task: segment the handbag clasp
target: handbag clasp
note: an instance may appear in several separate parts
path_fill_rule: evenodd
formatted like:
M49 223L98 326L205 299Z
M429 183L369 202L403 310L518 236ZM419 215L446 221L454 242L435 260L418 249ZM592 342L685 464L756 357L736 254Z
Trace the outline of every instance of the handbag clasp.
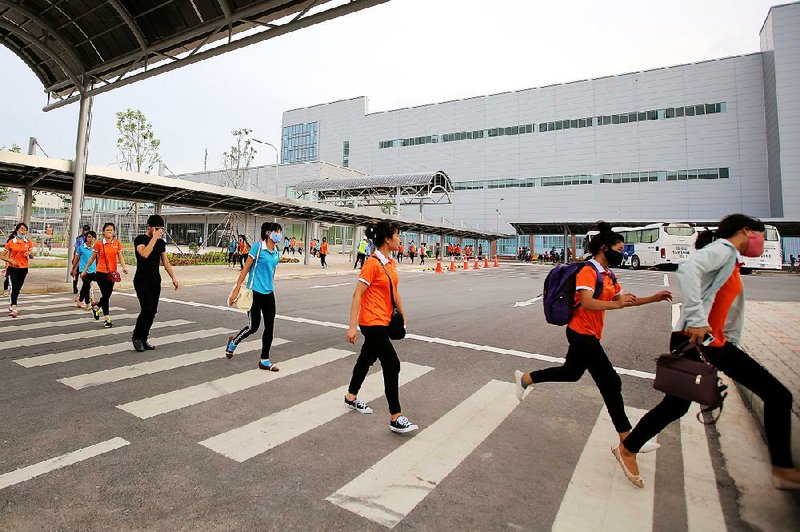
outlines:
M696 374L695 384L698 385L701 383L702 375L698 374L697 376Z

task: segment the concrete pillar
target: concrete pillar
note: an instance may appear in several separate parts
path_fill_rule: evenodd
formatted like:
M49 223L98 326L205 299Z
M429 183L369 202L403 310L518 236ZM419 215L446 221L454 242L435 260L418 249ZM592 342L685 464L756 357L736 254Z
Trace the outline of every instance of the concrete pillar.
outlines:
M535 233L531 233L527 236L529 236L529 244L532 261L535 255L536 254L534 245L535 245Z
M163 207L163 202L158 200L155 204L154 209L154 213L161 216ZM138 229L138 219L136 223Z
M577 260L576 250L577 244L577 235L573 234L572 235L571 247L572 249L572 255L573 261Z
M70 245L77 238L79 232L83 198L85 177L88 153L89 130L93 98L82 95L80 101L76 146L76 155L73 167L74 174L71 204L70 224L68 230L68 239ZM67 272L67 281L71 280L71 271L74 252L74 246L68 245L68 251L69 255L66 268ZM89 90L89 83L83 89Z
M303 251L303 264L308 267L310 259L309 246L310 238L311 224L310 220L306 219L304 223L304 236L303 240L305 249Z
M26 186L25 189L24 200L23 207L22 220L30 227L32 215L33 201L33 186Z
M565 224L563 227L563 245L562 249L564 258L562 262L566 263L567 261L567 245L569 234L569 227Z
M496 240L492 240L490 244L490 256L492 257L496 257L497 255L497 242Z

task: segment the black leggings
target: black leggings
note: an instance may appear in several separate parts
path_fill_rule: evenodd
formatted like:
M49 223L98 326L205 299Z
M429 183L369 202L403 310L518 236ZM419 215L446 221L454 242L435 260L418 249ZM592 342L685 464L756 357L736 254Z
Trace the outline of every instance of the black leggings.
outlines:
M262 344L261 359L266 360L270 358L270 350L273 339L276 308L274 293L264 294L254 291L252 291L253 301L251 309L247 312L248 320L248 324L236 334L233 340L234 344L237 345L246 338L257 331L260 325L262 313L264 320L264 332L262 338Z
M10 297L11 305L17 305L18 297L28 272L28 268L17 268L9 267L7 268L9 279L10 277L11 292Z
M321 266L325 267L327 266L326 257L328 255L324 254L320 254Z
M73 294L77 295L79 294L78 285L78 281L80 277L79 274L77 274L73 276Z
M569 348L562 366L545 369L529 373L533 383L552 382L577 382L587 369L595 382L602 396L616 430L619 433L631 431L631 425L625 413L623 397L621 392L622 386L621 379L614 369L598 339L594 336L579 334L567 326L566 334L569 344Z
M83 279L83 283L81 287L79 297L79 301L88 304L92 303L90 300L91 284L94 280L95 282L96 273L87 273Z
M107 273L96 272L95 281L96 281L101 292L101 298L98 304L101 308L104 316L110 316L110 298L113 292L114 283L108 279Z
M136 294L140 304L140 313L137 318L134 330L132 334L132 340L138 340L147 341L149 337L149 333L157 313L161 289L161 281L160 276L152 279L141 279L134 278L133 283Z
M706 359L729 377L746 387L764 401L764 423L767 442L773 467L789 468L793 466L790 447L792 395L785 386L746 353L730 342L726 342L722 347L703 347ZM624 442L625 447L630 451L635 453L639 451L644 443L659 433L672 422L679 419L688 412L691 402L671 395L665 395L662 401L642 418ZM670 348L674 349L686 341L686 337L679 333L673 333L670 342ZM683 356L699 361L696 351L691 350Z
M397 354L388 335L388 328L384 326L367 326L361 325L360 328L365 338L360 354L356 362L348 390L352 395L357 395L365 379L370 367L378 360L381 362L385 393L391 415L401 413L399 398L399 382L400 362Z

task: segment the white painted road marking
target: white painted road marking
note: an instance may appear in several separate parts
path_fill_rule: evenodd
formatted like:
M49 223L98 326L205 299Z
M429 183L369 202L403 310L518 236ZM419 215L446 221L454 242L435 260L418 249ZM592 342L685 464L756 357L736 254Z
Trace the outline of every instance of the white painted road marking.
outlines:
M673 303L671 309L671 313L672 313L671 317L672 329L675 330L680 319L682 303Z
M354 411L345 407L343 398L347 392L346 385L243 426L215 436L199 443L216 452L241 463L309 431L330 422L343 415ZM358 397L365 402L372 401L385 395L382 373L374 373L365 379ZM403 368L399 378L400 386L412 381L435 368L403 362Z
M256 369L151 397L127 403L116 407L142 419L149 418L237 392L293 375L312 368L350 356L353 352L329 348L280 363L280 372L273 372Z
M406 338L425 342L445 345L479 351L515 356L523 358L563 364L565 360L563 357L555 357L547 355L491 346L474 344L446 339L413 334L407 334ZM277 319L299 323L315 325L344 330L348 329L348 325L332 322L282 315L275 315ZM196 302L162 298L162 302L178 303L190 306L242 313L238 308ZM617 374L652 380L656 376L652 373L643 371L614 367Z
M638 532L653 529L655 462L654 455L658 452L638 456L638 463L645 485L644 489L635 488L625 477L610 450L612 445L618 445L619 439L607 411L604 407L599 415L574 471L552 527L553 532L584 530L627 530ZM625 408L633 425L645 414L644 410Z
M81 389L89 387L102 385L188 366L214 360L225 360L222 354L222 346L193 353L184 354L136 364L114 368L106 370L59 379L58 381L74 389ZM240 344L237 348L237 353L245 353L261 349L261 339ZM276 338L273 342L273 346L282 345L289 341ZM228 329L215 329L216 334L224 334Z
M13 322L19 322L24 320L37 319L48 319L51 317L70 316L80 316L83 312L88 318L92 318L91 313L87 310L72 307L70 310L46 313L30 314L21 313ZM119 307L110 307L110 312L120 311L125 309ZM27 308L23 308L25 311Z
M542 299L544 297L541 295L536 297L535 297L526 301L521 302L517 302L514 304L514 308L520 307L524 307L529 306L538 301Z
M663 284L665 287L669 287L670 286L668 274L665 273L663 279Z
M355 286L355 282L346 282L348 283L343 283L328 285L317 285L309 287L312 289L327 288L346 286Z
M711 458L705 426L697 421L696 415L700 410L698 403L692 403L689 412L680 419L681 446L683 459L684 481L684 488L687 511L687 530L719 531L724 532L726 528L714 471Z
M25 338L12 340L7 340L3 342L3 348L8 349L53 343L60 343L79 340L96 337L121 334L133 331L134 326L115 327L108 329L99 326L96 330L81 331L29 338ZM170 327L191 324L192 322L186 320L178 319L158 323L153 326Z
M129 445L129 442L119 437L118 437L87 447L35 464L21 468L11 472L0 475L0 490L31 479L41 475L88 459L108 452Z
M389 528L393 528L409 513L501 424L519 403L513 393L514 384L492 380L452 410L326 499L339 506Z
M115 344L75 349L69 351L18 359L13 362L25 367L35 367L95 357L133 350L130 340ZM197 331L166 336L152 339L158 345L164 345L217 335L216 329L202 331ZM151 329L158 329L168 327L164 322L156 322Z
M34 301L35 304L30 306L25 304L22 302L18 307L18 309L21 313L24 312L36 310L42 310L59 308L63 308L66 306L70 306L77 311L77 307L72 303L65 300L60 303L46 303L40 305L38 301Z
M33 323L17 324L0 327L0 333L11 333L16 331L37 330L48 330L54 328L93 323L97 323L92 318L90 314L82 317L68 320L52 321L48 321L45 323ZM115 321L119 320L137 318L138 314L124 314L114 315L113 318Z

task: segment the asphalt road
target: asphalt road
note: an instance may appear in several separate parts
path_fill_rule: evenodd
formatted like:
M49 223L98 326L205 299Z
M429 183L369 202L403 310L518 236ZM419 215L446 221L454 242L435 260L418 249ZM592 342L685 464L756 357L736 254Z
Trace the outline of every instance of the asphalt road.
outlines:
M344 410L337 389L348 384L357 349L343 340L355 278L281 280L278 284L275 336L288 342L273 347L271 359L283 369L278 373L256 372L257 350L224 358L225 338L243 326L246 317L223 307L230 287L197 286L164 293L157 324L186 320L153 330L154 352L136 353L128 346L108 347L128 341L133 319L119 316L138 313L137 299L117 293L113 299L116 328L92 337L100 325L71 307L66 296L21 300L19 321L0 320L3 348L0 358L0 529L223 529L382 530L386 524L400 530L538 530L596 525L600 514L606 527L684 529L689 525L692 482L684 468L685 436L676 422L659 437L663 449L640 460L654 480L641 492L625 481L608 451L614 431L602 417L602 400L588 374L579 383L539 385L522 403L516 403L510 383L514 368L529 371L553 365L545 357L563 357L567 347L563 329L545 324L540 301L524 304L539 294L547 267L514 264L495 269L450 274L412 273L403 276L400 286L413 336L396 344L408 381L399 390L404 413L421 426L419 432L401 436L388 431L388 413L379 378L371 417ZM646 376L655 370L654 358L666 348L673 306L661 303L608 313L603 344L615 366L634 373L623 375L623 393L631 413L650 408L661 399ZM719 456L714 428L702 440L707 443L725 529L743 529L735 489ZM800 276L764 275L745 278L749 299L798 300ZM619 272L624 289L642 296L667 288L663 271ZM36 469L29 467L109 440L109 449L83 460L80 453ZM266 420L247 438L232 437L258 420ZM666 274L666 283L675 285L674 274ZM26 311L34 304L51 308Z

